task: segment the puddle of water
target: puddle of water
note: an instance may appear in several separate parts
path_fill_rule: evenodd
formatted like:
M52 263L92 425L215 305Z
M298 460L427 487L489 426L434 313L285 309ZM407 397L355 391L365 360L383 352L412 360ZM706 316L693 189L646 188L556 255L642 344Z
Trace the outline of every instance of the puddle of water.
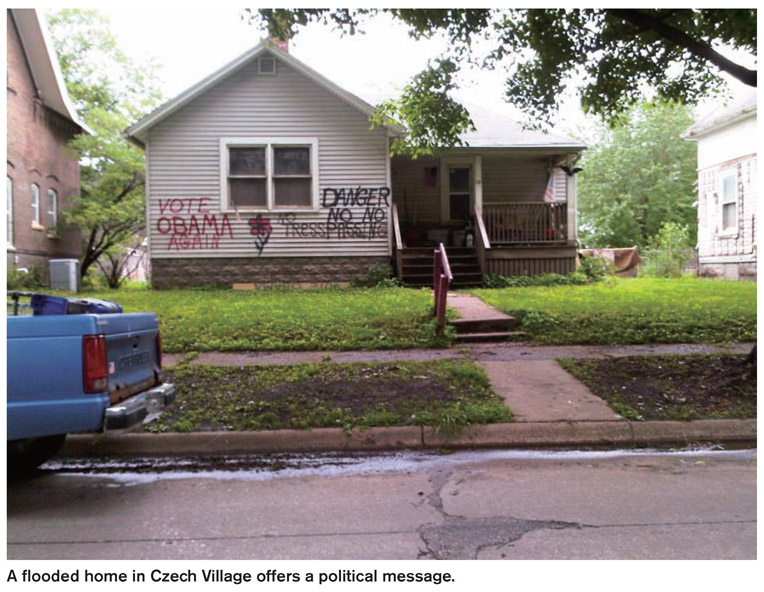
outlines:
M647 449L597 450L586 451L500 450L463 451L447 454L439 454L416 452L402 452L368 456L322 455L288 455L178 458L82 459L70 459L47 462L43 468L63 476L106 478L116 486L133 485L164 480L199 479L264 481L273 479L298 478L320 475L328 478L364 474L396 473L431 470L443 467L498 460L559 461L585 461L643 457L721 458L728 460L756 460L756 450L725 450L718 447L695 447L672 450Z

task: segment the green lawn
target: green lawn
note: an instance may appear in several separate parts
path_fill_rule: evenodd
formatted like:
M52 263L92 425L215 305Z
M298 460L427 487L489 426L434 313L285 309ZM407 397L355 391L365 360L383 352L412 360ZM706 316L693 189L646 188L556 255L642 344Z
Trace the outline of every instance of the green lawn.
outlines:
M436 339L431 316L432 296L426 291L394 288L362 289L304 289L275 288L250 291L219 290L129 290L89 292L85 296L116 301L128 312L149 311L158 314L165 352L271 350L338 350L432 347L448 345L447 339Z
M734 341L752 341L756 339L756 283L689 279L619 279L582 286L536 287L474 290L485 301L521 320L518 329L528 332L533 341L546 344L628 344L651 343L720 343Z
M492 388L483 370L470 360L437 360L435 361L341 364L330 362L287 365L253 365L230 367L179 364L167 371L179 394L174 403L160 418L144 428L149 432L227 430L240 431L290 428L305 429L326 427L365 428L380 426L431 425L447 436L474 424L511 421L512 413Z

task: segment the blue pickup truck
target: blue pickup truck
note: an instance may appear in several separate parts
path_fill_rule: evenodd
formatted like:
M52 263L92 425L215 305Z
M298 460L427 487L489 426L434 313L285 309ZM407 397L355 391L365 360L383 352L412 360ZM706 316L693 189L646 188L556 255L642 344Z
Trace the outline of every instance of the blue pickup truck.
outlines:
M175 390L172 384L163 382L161 340L156 314L150 313L123 313L120 305L104 300L70 298L11 291L7 321L7 430L9 471L17 472L36 467L58 451L68 433L85 431L118 432L134 429L154 417L175 399Z

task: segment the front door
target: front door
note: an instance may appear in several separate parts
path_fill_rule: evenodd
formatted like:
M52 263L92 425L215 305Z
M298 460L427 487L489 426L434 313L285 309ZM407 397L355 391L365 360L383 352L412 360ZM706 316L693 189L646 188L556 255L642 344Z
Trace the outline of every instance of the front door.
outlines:
M472 188L472 170L470 166L456 165L448 165L448 206L449 220L453 222L460 221L468 221L471 216Z

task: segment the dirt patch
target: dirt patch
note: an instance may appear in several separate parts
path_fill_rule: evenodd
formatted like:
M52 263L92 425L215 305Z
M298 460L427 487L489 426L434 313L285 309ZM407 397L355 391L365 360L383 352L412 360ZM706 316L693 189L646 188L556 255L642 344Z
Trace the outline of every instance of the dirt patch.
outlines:
M669 355L665 356L639 356L599 359L564 359L559 362L580 380L596 395L602 398L620 415L632 420L684 420L714 418L756 418L756 366L744 364L745 356L727 355Z
M440 360L442 361L355 364L317 363L287 365L226 367L180 364L168 373L179 391L175 403L159 420L148 427L149 431L252 430L267 429L331 427L367 427L389 425L446 425L455 426L508 420L512 415L492 388L482 369L469 360Z

